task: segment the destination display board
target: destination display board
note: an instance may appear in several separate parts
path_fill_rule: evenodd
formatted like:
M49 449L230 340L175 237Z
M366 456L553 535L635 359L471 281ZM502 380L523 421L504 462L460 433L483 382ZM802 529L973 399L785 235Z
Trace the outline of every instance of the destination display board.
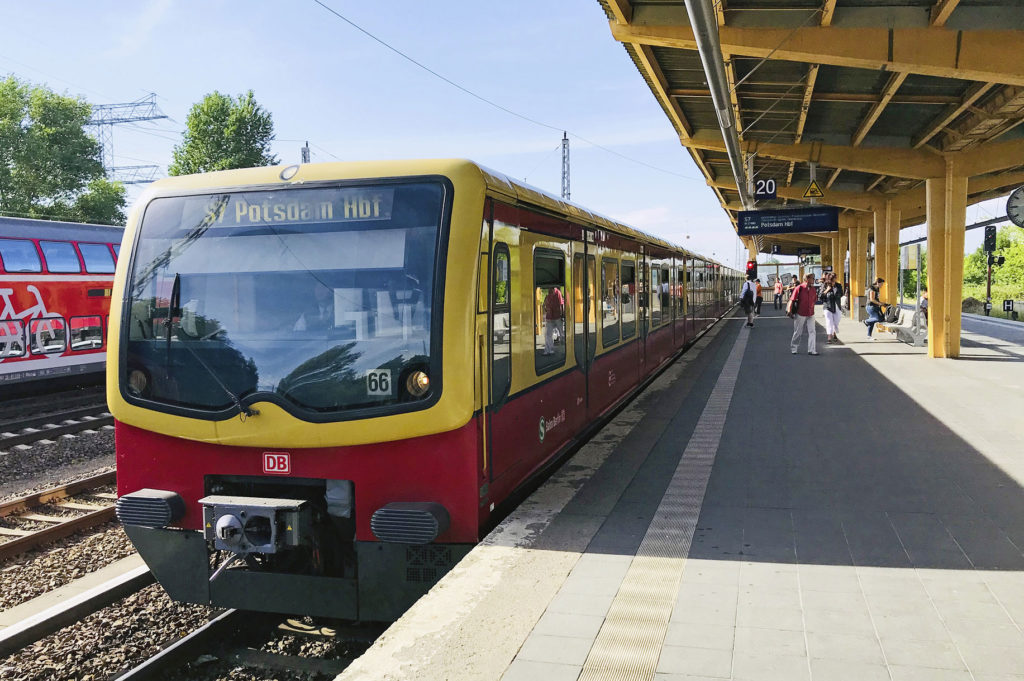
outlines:
M737 232L739 236L753 236L767 234L838 231L839 208L831 206L818 206L819 207L786 210L739 211Z

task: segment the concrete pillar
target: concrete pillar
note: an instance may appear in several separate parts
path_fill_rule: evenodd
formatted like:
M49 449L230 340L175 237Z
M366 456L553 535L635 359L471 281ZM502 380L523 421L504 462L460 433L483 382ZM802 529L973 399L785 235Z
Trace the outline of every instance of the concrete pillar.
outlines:
M945 177L926 180L928 246L927 257L927 280L929 297L928 328L928 357L959 358L960 350L964 241L966 217L967 177L957 175L952 161L947 160Z
M838 282L842 284L843 280L844 268L845 250L841 245L841 234L837 232L831 236L831 247L830 249L831 263Z
M845 282L846 268L845 263L847 251L849 251L850 237L850 230L845 227L841 227L838 232L838 250L834 251L838 254L834 257L836 269L837 279L845 288Z
M850 228L850 286L851 290L850 297L850 307L851 319L860 320L864 318L864 307L866 299L866 290L865 283L867 276L868 226L859 224L854 228Z
M887 235L886 212L884 211L875 211L873 214L873 236L875 247L874 269L873 276L869 276L869 280L873 282L875 277L881 277L886 280L886 286L888 286L888 280L885 276L886 266L886 262L889 252ZM880 292L880 298L882 301L889 302L891 298L887 297L885 287Z

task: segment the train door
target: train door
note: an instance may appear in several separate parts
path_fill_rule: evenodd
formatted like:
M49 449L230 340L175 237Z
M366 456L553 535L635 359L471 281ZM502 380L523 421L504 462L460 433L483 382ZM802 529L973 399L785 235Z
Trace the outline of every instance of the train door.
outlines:
M640 358L641 376L646 376L647 349L649 294L649 261L642 249L638 259L636 278L638 304L638 341Z
M596 326L596 295L595 291L596 273L596 259L594 255L589 254L587 244L575 244L573 258L572 281L573 299L574 350L577 366L587 375L596 354L597 335ZM589 406L589 387L586 397Z

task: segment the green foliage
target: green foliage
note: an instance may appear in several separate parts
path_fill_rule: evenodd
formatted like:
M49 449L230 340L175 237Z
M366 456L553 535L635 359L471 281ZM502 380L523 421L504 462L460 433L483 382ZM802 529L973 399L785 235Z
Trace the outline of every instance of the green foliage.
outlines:
M91 106L84 100L57 94L46 88L23 83L12 76L0 81L0 213L24 217L40 217L102 223L124 223L125 192L122 184L107 182L100 158L100 145L84 129L91 116Z
M997 299L997 290L1000 298L1021 298L1024 294L1024 229L1014 226L1004 226L998 230L996 240L996 255L1003 255L1006 260L1002 266L994 266L992 270L993 300ZM980 290L980 299L984 301L987 279L987 257L983 250L983 246L979 246L974 252L965 257L964 266L964 296L968 295L968 289L976 293Z
M268 150L274 135L272 117L254 99L253 90L235 99L215 91L193 106L188 116L182 144L174 148L173 161L168 170L170 176L277 164L277 159Z
M905 297L913 298L917 291L918 271L913 269L902 269L902 284ZM921 292L927 291L927 251L922 246L920 254L920 260ZM915 248L913 245L907 248Z

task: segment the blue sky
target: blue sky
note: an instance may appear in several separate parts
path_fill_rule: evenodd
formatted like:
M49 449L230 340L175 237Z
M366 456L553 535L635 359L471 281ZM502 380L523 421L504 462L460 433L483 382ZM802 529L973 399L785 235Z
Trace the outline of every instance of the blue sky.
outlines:
M448 0L444 2L322 0L331 8L424 65L482 97L555 129L534 124L485 104L405 60L309 0L282 2L211 0L155 0L132 2L7 2L0 28L0 72L99 104L132 101L153 92L170 119L115 128L113 146L117 165L158 164L165 171L190 107L214 89L234 96L252 88L259 103L273 115L277 140L272 148L282 162L297 162L302 141L310 141L313 161L447 157L467 157L555 194L560 194L560 130L568 130L571 139L572 201L729 264L746 258L726 217L623 47L612 39L604 13L596 0ZM968 223L1002 214L999 202L968 209ZM968 232L968 250L978 246L981 234Z

